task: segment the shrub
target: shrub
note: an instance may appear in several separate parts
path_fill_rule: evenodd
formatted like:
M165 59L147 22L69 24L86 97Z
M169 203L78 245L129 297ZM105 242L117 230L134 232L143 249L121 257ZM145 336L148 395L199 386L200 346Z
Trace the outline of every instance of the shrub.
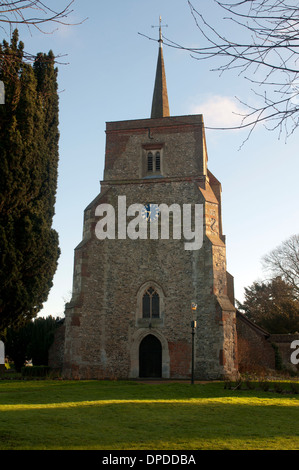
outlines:
M49 366L32 366L30 367L23 367L21 371L23 377L47 377L51 370Z
M229 380L225 380L224 385L224 389L231 389L232 387L232 382Z
M233 390L241 390L242 388L243 382L241 376L233 385Z
M260 388L264 391L268 391L270 387L270 383L266 380L262 380L259 382Z
M273 384L275 392L280 393L282 393L284 389L283 385L279 382L274 382Z
M299 392L299 383L290 382L291 391L295 394L298 394Z
M275 352L275 369L280 371L281 370L283 369L283 364L281 355L280 351L278 347L275 343L272 343L271 345L273 348Z

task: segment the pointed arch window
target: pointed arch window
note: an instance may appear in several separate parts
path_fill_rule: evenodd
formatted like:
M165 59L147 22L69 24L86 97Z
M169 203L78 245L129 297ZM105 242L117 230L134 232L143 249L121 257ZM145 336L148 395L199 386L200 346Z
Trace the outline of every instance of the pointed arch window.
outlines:
M159 295L155 289L151 287L149 287L145 292L143 295L142 304L142 314L143 318L159 318L160 316L160 300Z

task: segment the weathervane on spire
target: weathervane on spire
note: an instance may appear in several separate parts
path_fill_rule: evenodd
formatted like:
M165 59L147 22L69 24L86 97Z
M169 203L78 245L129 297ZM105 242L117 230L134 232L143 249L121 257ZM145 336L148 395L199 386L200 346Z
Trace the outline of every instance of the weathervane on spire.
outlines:
M162 25L161 15L159 18L159 26L152 26L152 28L158 27L159 29L159 41L161 45L163 43L162 32L162 27L168 27L168 25Z

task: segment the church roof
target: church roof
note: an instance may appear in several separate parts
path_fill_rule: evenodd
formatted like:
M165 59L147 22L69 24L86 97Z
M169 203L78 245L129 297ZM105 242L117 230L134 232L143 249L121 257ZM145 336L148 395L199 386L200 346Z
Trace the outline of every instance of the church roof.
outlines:
M160 19L160 28L159 51L156 72L155 84L152 103L151 118L157 118L166 117L170 116L169 107L167 88L166 82L166 78L162 44L163 42L161 28L161 17Z

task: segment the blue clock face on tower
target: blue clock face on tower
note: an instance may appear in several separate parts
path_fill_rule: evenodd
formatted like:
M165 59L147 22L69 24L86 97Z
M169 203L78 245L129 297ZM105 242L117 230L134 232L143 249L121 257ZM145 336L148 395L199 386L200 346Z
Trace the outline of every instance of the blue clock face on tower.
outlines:
M157 220L160 212L159 207L157 204L149 204L149 203L145 205L142 210L142 217L148 221L150 221L152 222Z

